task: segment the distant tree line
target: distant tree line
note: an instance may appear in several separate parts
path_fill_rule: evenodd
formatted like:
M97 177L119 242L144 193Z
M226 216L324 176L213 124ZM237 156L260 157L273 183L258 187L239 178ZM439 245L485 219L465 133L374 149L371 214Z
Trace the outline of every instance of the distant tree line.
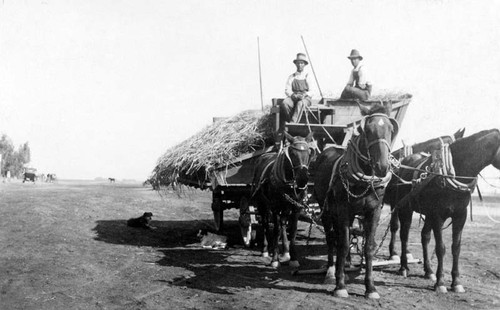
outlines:
M31 155L30 148L28 142L20 145L17 150L15 149L12 141L6 134L2 134L0 141L0 154L2 155L0 168L2 176L6 175L9 170L12 176L18 176L23 173L23 169L25 165L31 161Z

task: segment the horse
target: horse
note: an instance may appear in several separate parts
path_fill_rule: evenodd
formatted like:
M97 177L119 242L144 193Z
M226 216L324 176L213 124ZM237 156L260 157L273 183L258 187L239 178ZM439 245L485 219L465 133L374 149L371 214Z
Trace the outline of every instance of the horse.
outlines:
M308 169L313 149L310 144L312 140L312 132L306 137L293 137L285 131L286 144L277 152L263 154L256 160L253 181L254 186L252 190L251 203L256 206L261 217L264 233L262 255L266 257L270 248L272 256L271 265L274 269L280 266L279 256L279 236L283 234L284 260L290 260L290 267L299 267L295 245L295 240L300 209L303 200L307 193L307 185L309 180ZM287 226L290 222L289 245L286 241Z
M451 218L452 232L452 250L453 262L451 274L452 278L451 290L460 293L466 292L460 282L459 261L461 246L461 238L467 215L467 208L471 200L471 194L476 185L477 177L481 170L490 165L500 170L500 132L497 128L479 132L470 136L458 140L448 146L450 156L442 156L441 160L446 164L438 166L431 158L413 154L402 162L407 168L402 168L399 173L403 179L408 180L412 178L415 169L427 171L427 177L398 203L399 217L401 224L401 239L402 253L406 253L408 241L408 234L411 223L413 210L425 216L425 221L421 233L425 277L435 281L434 290L441 293L447 292L443 279L443 260L445 253L445 247L442 234L443 224L447 218ZM435 249L438 262L436 275L432 271L427 248L433 230L435 241ZM406 255L402 255L401 260L400 274L406 277L409 271ZM434 172L433 168L438 167L438 172ZM446 163L453 163L450 168Z
M386 193L384 197L384 203L389 204L391 208L390 229L391 235L389 245L390 260L400 261L400 259L395 249L396 234L399 229L398 208L396 208L399 197L404 197L411 189L411 184L402 183L396 178L392 178L386 190ZM452 135L446 135L431 139L424 142L418 143L411 146L412 152L416 154L422 152L429 153L440 148L442 144L449 144L464 136L465 129L461 128ZM399 157L403 150L402 148L391 153L395 157ZM402 253L402 255L410 255L410 253Z
M389 159L392 142L397 134L399 126L396 120L389 117L393 106L389 101L385 103L375 103L370 106L365 106L359 103L362 119L358 128L359 134L351 138L345 151L338 148L329 148L319 155L317 167L314 178L314 194L322 209L322 221L325 231L328 248L328 262L325 283L329 284L335 282L334 297L348 297L345 281L345 275L344 270L349 250L349 229L356 215L363 215L364 232L366 240L364 250L366 264L365 285L366 290L365 297L372 299L381 298L376 290L372 274L372 264L375 248L375 234L382 208L385 189L392 176ZM334 253L336 249L337 260L334 267Z
M115 178L108 178L109 182L111 183L115 183L116 179L115 181Z

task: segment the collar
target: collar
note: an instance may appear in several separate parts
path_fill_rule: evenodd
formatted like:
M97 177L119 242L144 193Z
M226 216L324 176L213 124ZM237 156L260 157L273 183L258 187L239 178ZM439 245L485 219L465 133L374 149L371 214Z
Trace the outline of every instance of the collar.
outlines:
M355 71L359 71L363 65L361 62L352 70Z
M293 75L294 77L301 76L307 76L307 72L305 70L301 72L296 71Z

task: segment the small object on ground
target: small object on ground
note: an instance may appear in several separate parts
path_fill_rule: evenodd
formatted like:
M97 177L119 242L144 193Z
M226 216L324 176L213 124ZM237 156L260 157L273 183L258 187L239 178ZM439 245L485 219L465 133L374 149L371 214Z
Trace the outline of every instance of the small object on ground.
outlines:
M157 228L150 225L150 224L153 214L150 212L146 212L140 217L136 218L132 218L127 221L127 225L131 227L141 228L153 230Z

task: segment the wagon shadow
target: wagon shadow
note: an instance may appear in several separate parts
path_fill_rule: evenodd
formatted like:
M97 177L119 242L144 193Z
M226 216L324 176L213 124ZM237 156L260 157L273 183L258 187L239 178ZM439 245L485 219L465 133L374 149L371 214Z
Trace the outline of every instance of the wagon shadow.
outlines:
M207 224L202 221L154 221L150 223L158 229L150 230L133 228L126 226L126 220L99 220L93 230L96 234L94 240L114 244L137 246L148 246L156 248L165 255L156 263L161 266L179 267L191 272L193 276L159 280L170 285L200 289L209 292L223 294L231 294L235 292L252 288L268 288L309 292L326 292L327 286L312 289L310 285L322 284L323 277L318 275L296 276L291 275L291 268L285 265L277 271L269 266L269 259L260 257L260 248L248 249L241 246L240 231L237 221L225 221L225 234L228 238L229 250L216 250L204 249L196 246L200 241L197 234L200 229L207 229ZM306 253L310 254L322 252L323 245L297 245L298 254ZM309 268L318 268L318 261L303 258L302 262Z

